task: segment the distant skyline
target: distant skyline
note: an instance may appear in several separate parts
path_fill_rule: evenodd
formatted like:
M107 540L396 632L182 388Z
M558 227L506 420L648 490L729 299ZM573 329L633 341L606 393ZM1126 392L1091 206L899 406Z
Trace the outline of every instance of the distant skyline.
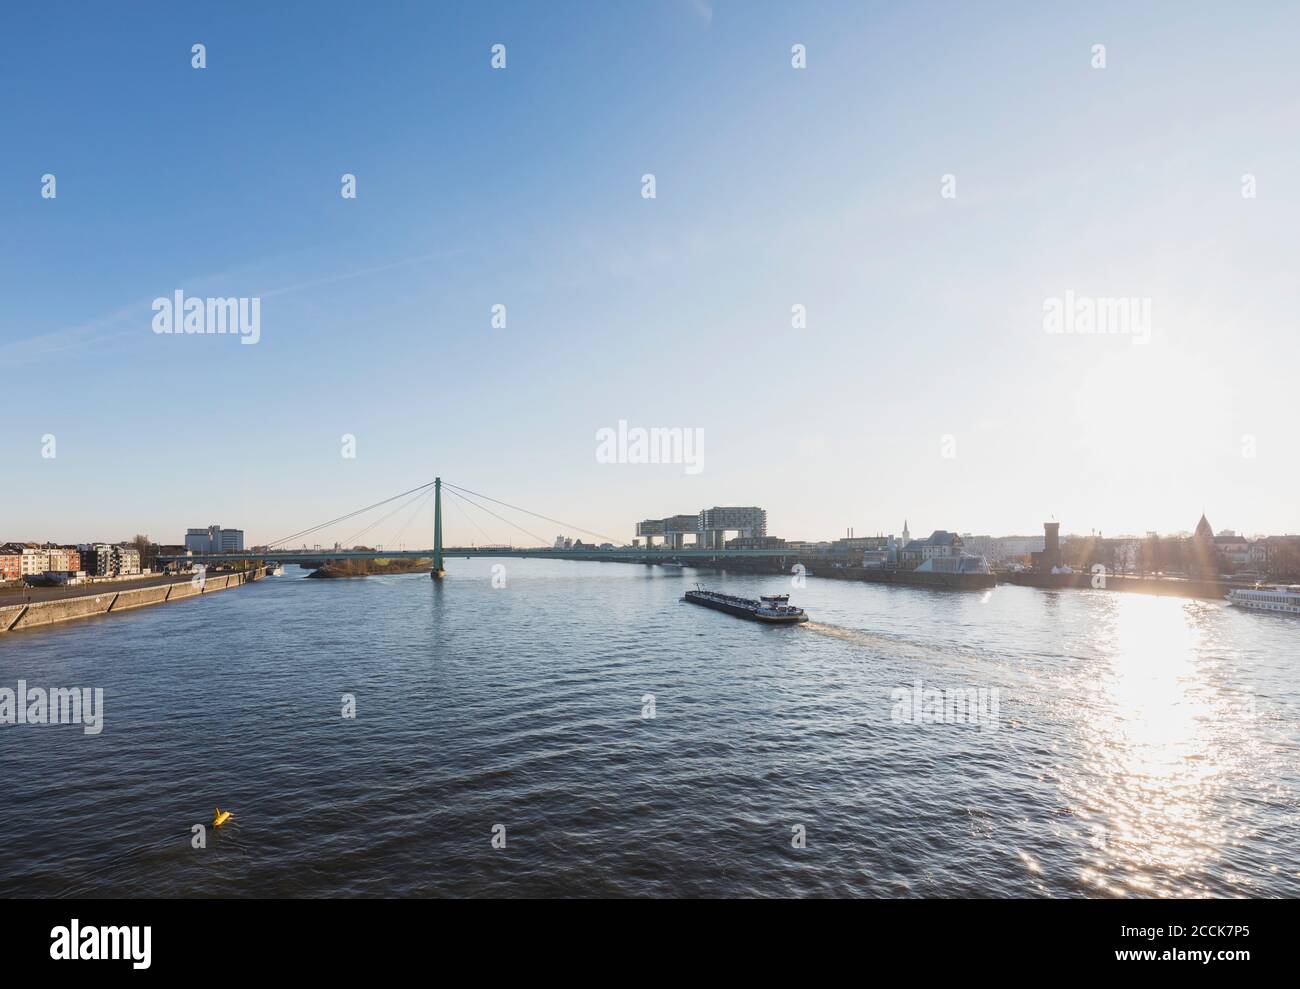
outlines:
M1300 363L1300 112L1296 6L1261 2L1248 10L1103 3L1068 11L1015 2L984 10L937 4L664 3L254 7L207 12L148 2L121 9L61 3L8 12L14 45L0 70L10 109L0 164L1 363L8 400L0 435L0 540L126 540L139 531L167 544L208 523L243 529L251 547L440 476L521 506L630 542L636 521L722 505L764 506L772 535L812 540L913 530L1035 536L1050 517L1075 534L1189 533L1204 510L1217 532L1300 532L1294 379ZM153 332L154 299L185 297L260 298L260 337ZM619 425L700 431L700 464L600 462L598 435ZM1150 312L1149 333L1050 333L1046 317L1083 299ZM407 545L431 543L431 511L425 504L392 520L407 525ZM452 507L445 508L446 542L488 541ZM492 542L520 538L517 530L478 516ZM506 45L506 68L491 67L494 44ZM205 45L206 68L192 68L192 45ZM793 45L805 46L807 68L792 68ZM542 537L580 533L533 522Z

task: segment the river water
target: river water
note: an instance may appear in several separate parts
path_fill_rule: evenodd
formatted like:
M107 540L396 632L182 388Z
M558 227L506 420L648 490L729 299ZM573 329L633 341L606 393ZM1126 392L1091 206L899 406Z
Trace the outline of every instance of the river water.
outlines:
M1015 587L961 594L807 578L725 575L611 563L451 559L442 585L420 575L308 581L298 568L248 587L101 619L0 636L0 687L102 687L103 731L93 736L77 725L0 725L0 895L7 896L1043 896L1300 896L1300 619L1232 610L1219 603L1097 591L1048 592ZM788 590L814 619L800 628L767 628L679 601L693 581L747 595ZM215 806L235 815L218 831L210 827ZM345 693L355 697L355 718L342 717ZM197 824L206 825L206 847L194 848Z

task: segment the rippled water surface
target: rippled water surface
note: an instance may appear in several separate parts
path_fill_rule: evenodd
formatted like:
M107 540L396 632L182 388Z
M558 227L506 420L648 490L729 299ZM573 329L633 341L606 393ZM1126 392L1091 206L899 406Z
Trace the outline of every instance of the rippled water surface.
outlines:
M814 617L802 628L768 628L679 602L694 580L743 594L789 590L789 580L611 564L506 560L506 587L492 587L490 560L450 560L445 584L417 574L341 581L305 580L302 572L190 601L0 638L0 685L103 687L105 730L89 737L77 725L0 727L0 895L207 896L466 895L1300 896L1300 620L1231 610L1220 604L1095 591L1046 592L1006 586L985 594L951 594L809 578L793 595ZM993 688L981 724L899 721L919 689ZM210 823L216 805L236 815L199 850L191 847L192 825ZM340 717L344 693L356 695L356 720ZM492 848L493 826L504 825L506 848ZM798 825L806 831L806 848L791 847Z

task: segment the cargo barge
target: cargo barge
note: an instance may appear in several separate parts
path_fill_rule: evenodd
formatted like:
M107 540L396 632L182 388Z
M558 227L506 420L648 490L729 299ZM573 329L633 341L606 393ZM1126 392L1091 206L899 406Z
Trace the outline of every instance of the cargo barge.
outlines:
M789 605L789 595L765 595L758 599L748 599L703 589L698 583L695 590L686 592L683 601L722 611L734 616L767 624L796 624L809 621L803 609Z

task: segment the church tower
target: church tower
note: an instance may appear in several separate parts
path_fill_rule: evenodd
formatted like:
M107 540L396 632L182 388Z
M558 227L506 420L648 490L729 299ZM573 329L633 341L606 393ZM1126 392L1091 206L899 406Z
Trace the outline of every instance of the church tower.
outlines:
M1208 540L1212 541L1214 537L1213 531L1204 513L1203 513L1194 531L1194 538L1201 540Z
M1218 557L1213 531L1204 513L1203 513L1197 525L1190 545L1186 569L1191 573L1203 576L1211 576L1219 571L1221 562Z
M907 521L905 518L905 523L902 532L902 542L905 547L910 540L910 534Z

